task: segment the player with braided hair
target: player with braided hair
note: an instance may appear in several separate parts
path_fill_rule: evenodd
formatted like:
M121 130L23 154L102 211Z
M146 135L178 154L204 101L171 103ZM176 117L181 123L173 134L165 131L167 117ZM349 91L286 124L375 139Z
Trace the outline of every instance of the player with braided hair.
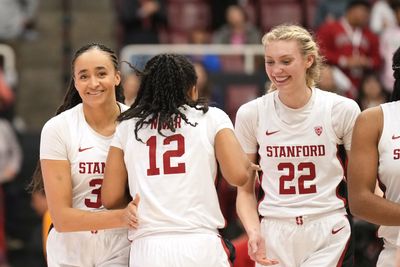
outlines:
M103 204L108 208L117 208L126 206L125 188L128 183L131 196L139 194L138 216L139 224L137 230L130 231L129 236L132 241L130 260L130 267L149 266L155 267L170 266L180 267L230 266L229 257L224 249L225 245L218 234L218 229L224 227L225 223L219 205L215 185L218 163L224 176L231 185L243 185L252 173L252 165L242 150L234 134L232 123L226 113L217 108L208 107L206 100L199 98L196 83L197 77L193 66L184 56L171 54L161 54L150 59L141 74L141 83L137 97L132 107L119 117L120 122L112 142L106 165L106 171L102 191Z
M384 239L384 247L379 256L377 264L378 267L395 266L395 260L396 250L400 244L396 244L400 228L400 181L399 177L400 171L400 166L399 162L400 158L400 119L400 48L398 48L393 55L392 63L393 73L395 80L390 102L363 111L357 119L353 133L351 155L349 163L349 201L351 212L361 218L375 224L380 225L378 232L378 236ZM375 195L374 191L378 178L381 188L384 192L384 198Z

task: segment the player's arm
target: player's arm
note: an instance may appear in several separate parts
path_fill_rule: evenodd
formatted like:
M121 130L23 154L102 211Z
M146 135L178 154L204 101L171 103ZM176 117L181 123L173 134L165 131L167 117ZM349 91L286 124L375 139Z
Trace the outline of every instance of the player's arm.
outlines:
M244 227L249 238L249 255L252 259L258 263L266 266L278 264L278 261L273 259L267 259L266 254L265 241L261 234L259 216L257 209L257 200L255 194L255 184L257 175L254 173L243 186L239 186L237 190L237 194L236 203L237 213ZM247 154L251 162L256 163L257 155L255 154Z
M253 173L245 184L238 187L237 192L236 206L239 217L249 237L256 235L260 235L260 228L259 217L257 209L257 201L254 190L255 190L256 173ZM235 133L247 154L248 159L254 164L257 162L257 152L258 142L256 138L256 129L255 125L257 125L257 106L256 102L251 102L240 107L236 115Z
M127 191L127 172L124 160L124 152L119 148L112 146L111 145L108 155L106 163L104 178L101 191L102 204L108 209L124 208L129 202L130 198Z
M72 183L70 169L70 163L66 160L55 160L41 159L41 165L45 190L49 210L53 224L57 231L61 232L84 231L103 229L122 227L126 227L133 224L130 220L130 210L124 209L109 211L91 212L78 209L72 207Z
M233 131L233 130L226 128L218 132L215 138L215 145L216 157L220 165L222 175L231 185L238 186L244 185L248 180L254 171L251 168L250 162L239 143Z
M255 194L255 188L256 174L253 174L244 185L238 187L237 192L236 206L238 215L248 235L250 236L253 234L260 234L260 228L259 215L257 209L257 200ZM256 154L247 154L251 162L256 163Z
M374 194L378 173L378 162L379 158L378 151L378 145L383 126L383 113L381 107L376 107L363 111L357 118L353 132L352 145L350 155L348 170L349 203L352 214L370 222L381 225L400 225L400 205L380 197Z

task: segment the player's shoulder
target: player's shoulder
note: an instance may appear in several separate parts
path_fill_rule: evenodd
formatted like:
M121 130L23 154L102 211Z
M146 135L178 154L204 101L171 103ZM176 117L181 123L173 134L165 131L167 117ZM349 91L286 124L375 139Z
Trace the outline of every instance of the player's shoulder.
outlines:
M362 113L363 116L375 119L378 118L383 118L391 120L393 119L397 121L399 116L400 116L400 108L399 110L400 105L400 101L393 101L391 102L387 102L375 107L369 108L364 110Z
M122 103L118 102L117 103L120 109L121 113L124 112L129 109L129 106L126 105Z
M356 101L350 98L331 92L326 91L316 88L317 92L322 96L326 98L328 98L332 100L333 108L338 108L348 110L354 110L359 112L360 110L359 106Z
M252 117L256 115L258 110L258 105L264 105L268 97L272 96L272 93L268 93L264 95L255 99L251 100L248 102L240 106L237 112L237 116L242 117Z
M400 100L397 101L387 102L380 105L381 106L383 107L381 108L389 109L393 109L398 110L398 108L400 105Z
M182 110L184 114L188 117L188 119L194 120L196 121L205 119L208 120L227 116L227 114L221 109L217 107L211 107L209 106L205 111L201 106L193 107L185 106Z
M62 112L51 118L47 121L43 127L44 128L48 128L61 127L65 128L71 120L77 120L79 113L82 109L82 104L79 104L67 110Z
M207 112L204 114L208 114L210 116L217 116L215 117L227 116L226 112L221 109L217 107L209 107Z
M384 114L382 105L381 105L373 107L369 108L368 108L362 111L357 118L356 123L359 127L367 129L372 130L376 128L381 130L383 127L383 122Z

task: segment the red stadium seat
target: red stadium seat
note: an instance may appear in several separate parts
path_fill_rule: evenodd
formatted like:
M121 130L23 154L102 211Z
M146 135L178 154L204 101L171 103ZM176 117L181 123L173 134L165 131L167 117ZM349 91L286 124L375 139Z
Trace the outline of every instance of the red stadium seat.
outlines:
M306 5L306 20L308 28L312 28L314 23L315 14L318 2L318 0L307 0L305 1Z
M167 6L167 11L169 22L169 26L170 30L175 32L178 31L186 32L195 29L206 29L210 26L211 20L211 13L209 4L205 1L193 0L169 0Z
M259 87L255 84L247 84L243 85L231 85L226 88L225 106L224 109L230 117L232 121L235 121L236 112L240 106L258 97L259 91Z
M294 0L260 0L258 4L259 6L260 18L260 22L262 30L266 32L276 25L284 23L293 23L302 24L302 5L300 1Z
M225 56L220 56L220 59L223 71L228 72L235 72L242 73L244 70L244 60L242 56L240 55L227 55Z

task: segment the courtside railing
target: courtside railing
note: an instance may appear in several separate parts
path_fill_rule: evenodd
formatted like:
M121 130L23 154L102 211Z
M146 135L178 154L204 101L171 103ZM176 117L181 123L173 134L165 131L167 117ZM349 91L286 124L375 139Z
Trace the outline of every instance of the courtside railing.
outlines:
M139 56L151 56L162 53L174 53L186 55L215 55L219 56L232 55L242 55L244 58L244 72L247 74L251 74L255 72L255 57L264 55L263 45L231 45L213 44L203 45L181 44L161 44L157 45L128 45L122 48L120 55L120 60L131 62L132 57Z

